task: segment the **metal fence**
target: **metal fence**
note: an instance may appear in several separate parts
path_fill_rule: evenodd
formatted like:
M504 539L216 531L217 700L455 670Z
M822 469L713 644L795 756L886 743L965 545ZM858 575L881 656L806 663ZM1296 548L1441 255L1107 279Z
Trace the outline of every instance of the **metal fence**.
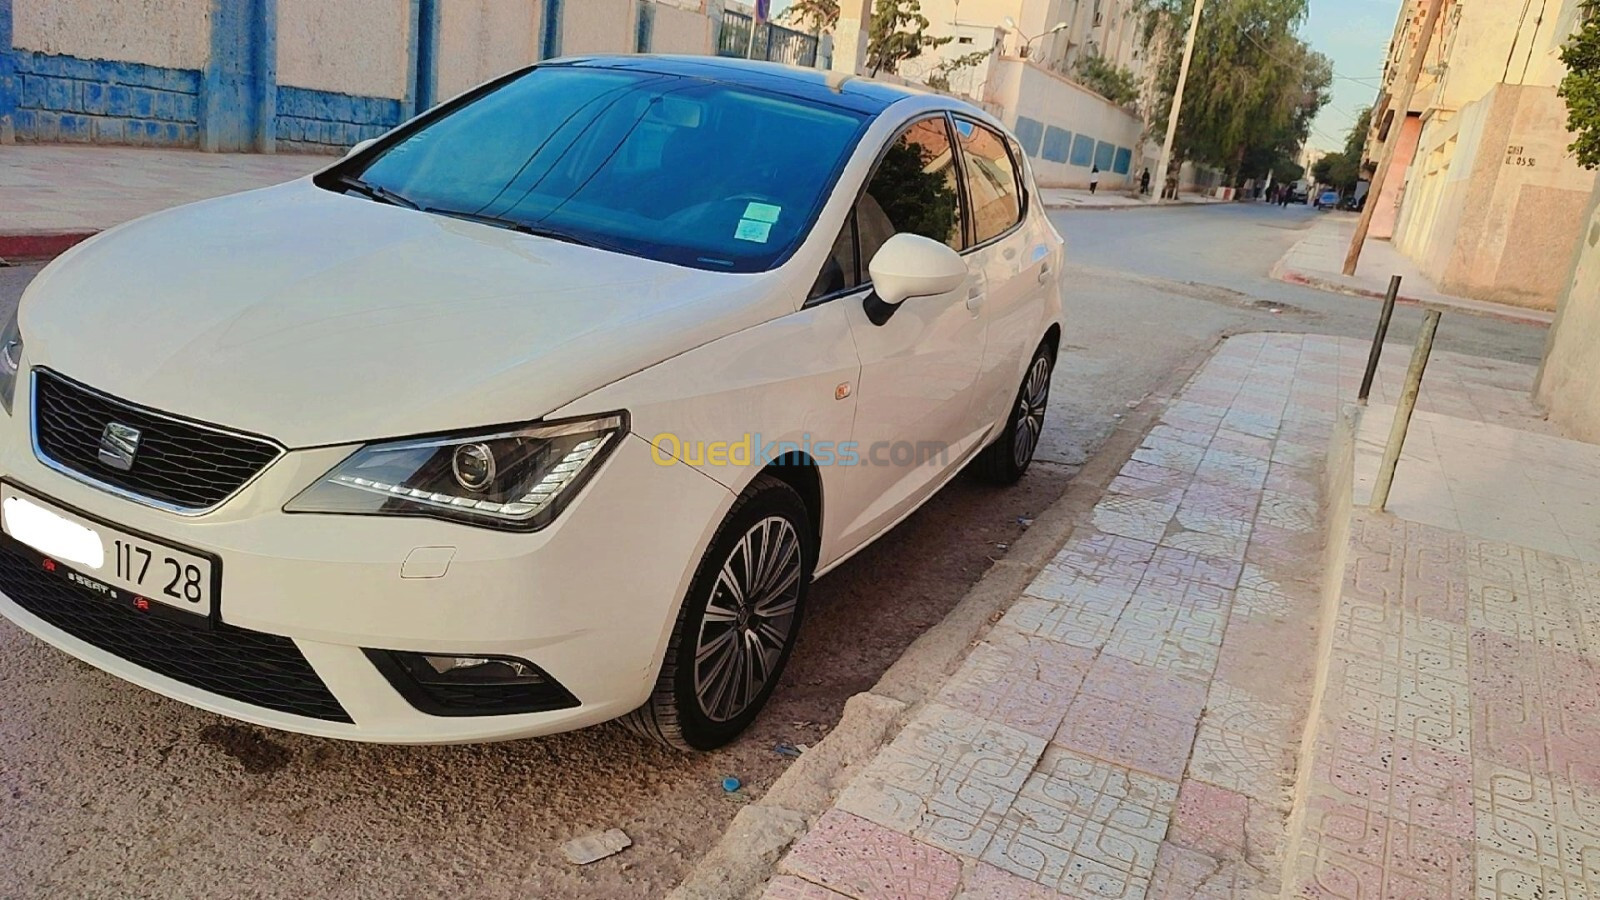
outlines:
M818 53L818 37L766 22L755 26L750 15L724 9L718 43L718 55L771 61L805 67L815 67ZM752 42L752 29L755 33Z

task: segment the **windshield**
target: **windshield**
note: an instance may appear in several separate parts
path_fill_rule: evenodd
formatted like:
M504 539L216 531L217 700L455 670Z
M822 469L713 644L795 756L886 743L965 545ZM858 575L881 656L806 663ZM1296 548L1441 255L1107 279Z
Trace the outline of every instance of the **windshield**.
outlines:
M764 271L783 261L805 237L867 121L854 112L743 87L656 73L565 66L537 67L409 133L375 156L335 171L332 185L385 202L481 221L685 266L731 272Z

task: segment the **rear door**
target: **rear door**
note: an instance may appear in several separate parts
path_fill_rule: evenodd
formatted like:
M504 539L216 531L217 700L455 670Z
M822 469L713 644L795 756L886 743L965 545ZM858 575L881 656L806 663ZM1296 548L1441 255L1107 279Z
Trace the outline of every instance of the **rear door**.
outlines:
M1048 248L1028 227L1027 195L1023 189L1022 166L1012 144L1000 132L978 121L957 116L954 121L972 222L974 245L968 265L982 271L986 289L981 310L986 330L986 345L972 411L972 428L982 428L1000 423L1010 408L1019 387L1022 372L1042 336L1039 327L1049 276Z

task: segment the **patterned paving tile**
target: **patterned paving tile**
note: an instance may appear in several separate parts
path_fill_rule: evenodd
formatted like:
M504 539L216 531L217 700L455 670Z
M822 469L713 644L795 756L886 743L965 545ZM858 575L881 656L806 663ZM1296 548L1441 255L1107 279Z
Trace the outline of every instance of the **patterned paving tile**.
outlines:
M1134 597L1117 622L1104 648L1104 653L1203 682L1209 680L1214 673L1227 619L1226 611L1187 605L1172 604L1151 594Z
M1174 470L1190 476L1198 469L1205 454L1204 449L1174 441L1164 441L1152 446L1141 446L1132 455L1133 460L1151 465Z
M1054 600L1075 600L1080 591L1091 588L1131 593L1143 579L1149 563L1158 550L1154 541L1140 541L1121 536L1086 530L1081 533L1075 532L1068 542L1044 568L1026 593L1031 596Z
M1002 627L992 632L986 642L976 647L938 694L939 702L1047 739L1054 734L1095 657L1091 650L1031 636Z
M1263 699L1241 687L1219 681L1212 684L1207 700L1204 716L1207 721L1215 723L1224 730L1253 736L1263 740L1289 745L1299 743L1302 716L1298 710L1287 705Z
M1315 495L1291 494L1274 490L1266 490L1263 494L1257 521L1291 531L1304 532L1317 532L1320 527L1320 509Z
M1360 806L1449 837L1467 841L1474 838L1472 763L1466 756L1442 753L1413 741L1347 721L1324 729L1318 738L1314 776L1314 790L1353 806Z
M929 703L841 794L835 806L867 820L953 852L976 857L987 847L1001 820L1045 749L1045 740L937 703Z
M1166 841L1183 848L1203 853L1216 860L1241 862L1260 872L1278 871L1281 866L1280 858L1286 837L1286 812L1240 794L1188 778L1182 783L1172 825Z
M1128 602L1128 595L1086 591L1079 593L1071 602L1044 600L1025 596L1016 601L1000 620L1002 625L1028 635L1091 650L1100 650L1110 638L1121 614Z
M1157 549L1148 566L1139 587L1173 590L1181 590L1193 583L1230 590L1236 588L1243 564L1235 560L1213 557L1178 549L1162 547Z
M1180 720L1197 721L1205 704L1207 690L1204 683L1145 666L1117 657L1103 654L1096 659L1082 686L1083 693L1114 701L1127 708L1147 710L1166 717Z
M778 875L769 882L762 896L763 900L836 900L849 896L831 890L791 875Z
M1062 895L1054 889L1012 874L990 864L969 860L965 865L962 885L956 900L1058 900Z
M1051 747L1023 788L982 860L1008 872L1074 896L1115 897L1144 897L1154 872L1159 843L1166 830L1178 791L1174 783L1146 776L1060 748Z
M1266 804L1280 808L1287 808L1294 775L1294 761L1288 748L1250 735L1225 730L1218 725L1202 719L1197 735L1189 767L1189 777L1248 796Z
M1222 450L1262 460L1270 460L1274 454L1274 443L1271 439L1260 437L1226 429L1219 429L1208 448Z
M1092 511L1092 521L1095 528L1104 533L1117 535L1142 541L1157 542L1165 535L1168 525L1177 509L1177 503L1165 503L1126 495L1106 494Z
M954 897L961 877L961 863L956 857L837 809L826 811L808 833L793 848L781 865L780 870L851 897L917 900Z
M1182 777L1193 742L1196 725L1194 720L1168 717L1144 708L1128 706L1121 702L1088 694L1079 694L1067 712L1052 742L1056 744L1142 772L1176 781Z
M1157 867L1148 896L1151 900L1260 900L1277 896L1276 886L1269 883L1264 874L1241 863L1218 859L1204 853L1165 842L1159 848Z
M1376 811L1318 796L1310 801L1302 854L1305 859L1301 894L1308 897L1460 898L1473 894L1475 850L1469 841L1447 836Z
M1481 850L1519 861L1514 867L1523 872L1544 871L1560 873L1569 893L1576 887L1581 889L1580 896L1600 896L1600 794L1541 775L1478 761L1475 782L1476 837Z

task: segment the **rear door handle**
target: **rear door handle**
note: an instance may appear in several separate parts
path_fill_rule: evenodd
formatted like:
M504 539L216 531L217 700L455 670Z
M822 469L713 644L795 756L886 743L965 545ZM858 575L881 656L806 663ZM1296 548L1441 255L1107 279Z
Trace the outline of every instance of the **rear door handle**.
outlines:
M1050 266L1047 261L1041 268L1038 277L1039 283L1043 284L1047 282L1051 273Z
M978 311L983 305L985 295L982 288L975 286L970 288L966 304L967 309L974 312Z

